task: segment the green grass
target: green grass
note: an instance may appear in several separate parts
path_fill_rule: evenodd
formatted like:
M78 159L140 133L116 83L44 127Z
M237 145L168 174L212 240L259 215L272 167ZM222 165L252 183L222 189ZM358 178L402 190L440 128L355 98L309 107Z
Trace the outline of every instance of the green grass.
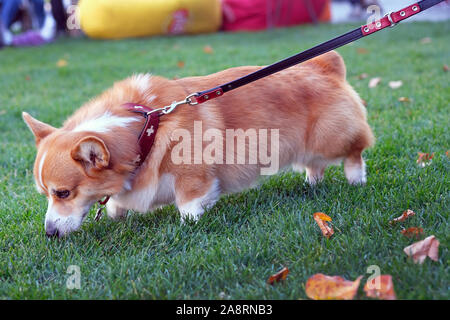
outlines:
M0 298L13 299L142 299L304 299L306 279L317 272L353 279L364 274L363 283L368 278L367 267L374 264L380 266L382 274L392 274L397 295L399 299L448 299L449 277L449 158L444 154L450 148L449 121L450 84L449 73L443 71L443 64L450 64L450 24L415 23L402 25L339 49L347 64L349 81L367 102L369 121L377 138L376 146L365 153L368 167L368 184L364 187L348 186L341 167L327 169L324 183L315 188L308 187L302 175L287 172L270 178L255 189L225 197L196 224L181 225L175 206L169 206L148 215L131 214L125 222L114 222L106 218L95 224L92 212L80 231L60 240L46 239L43 224L47 201L35 191L32 170L35 153L34 140L20 117L24 109L42 121L58 126L82 104L118 80L137 72L149 72L170 78L207 74L238 65L269 64L353 28L349 25L324 25L275 30L263 33L218 34L114 41L98 41L65 39L41 48L0 50ZM400 234L401 227L421 226L427 235L435 235L440 241L439 262L428 260L422 265L416 265L403 254L403 248L414 242ZM336 234L328 240L322 236L312 217L319 210L332 216ZM69 276L66 272L69 265L78 265L81 270L81 290L67 290L65 283ZM288 266L291 271L285 283L268 286L265 280L283 266ZM436 153L432 165L420 169L415 162L419 151ZM409 208L418 214L400 225L392 226L387 222ZM382 83L375 89L368 89L368 79L376 76L382 77ZM394 91L387 86L390 80L402 80L405 85ZM55 66L59 59L67 59L68 65L62 68ZM204 45L213 46L214 54L203 53ZM420 38L431 37L432 43L422 45ZM400 96L410 97L411 103L398 102ZM185 68L178 68L177 61L185 61ZM358 80L361 73L367 73L369 78ZM362 284L357 298L364 298ZM363 55L358 48L368 49Z

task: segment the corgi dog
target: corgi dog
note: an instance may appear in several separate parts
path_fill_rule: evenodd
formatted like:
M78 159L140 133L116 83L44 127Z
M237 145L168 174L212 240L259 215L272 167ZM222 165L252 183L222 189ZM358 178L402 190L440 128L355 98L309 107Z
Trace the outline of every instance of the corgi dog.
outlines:
M340 55L333 51L262 79L197 106L180 106L170 114L160 116L159 124L150 153L140 165L136 160L140 153L137 141L145 122L145 118L122 107L127 102L156 109L168 105L190 94L228 82L262 68L257 66L236 67L210 75L172 80L146 74L135 75L116 83L112 87L88 102L67 119L61 128L55 128L36 119L24 112L23 119L35 137L37 152L34 167L34 176L37 190L48 198L48 207L45 218L45 229L48 236L63 236L78 229L94 203L106 196L111 196L106 206L108 216L114 219L125 217L129 210L146 213L157 207L175 203L183 220L188 218L196 220L225 193L237 192L254 185L261 175L274 174L280 169L290 167L301 172L306 170L306 180L313 185L323 178L325 168L330 165L344 163L345 176L350 184L364 184L366 180L365 164L361 153L375 142L366 118L366 110L361 99L346 80L346 68Z

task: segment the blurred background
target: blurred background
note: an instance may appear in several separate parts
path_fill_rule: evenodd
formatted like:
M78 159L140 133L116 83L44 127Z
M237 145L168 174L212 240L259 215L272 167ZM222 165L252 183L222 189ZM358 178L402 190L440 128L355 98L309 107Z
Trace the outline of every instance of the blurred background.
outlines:
M97 39L116 39L162 35L206 33L223 31L228 32L253 31L304 24L337 23L364 21L373 14L384 14L404 7L415 2L411 0L204 0L82 0L78 1L68 0L0 0L0 47L8 46L17 47L44 45L59 37L76 37L85 36ZM450 19L450 6L448 0L409 20L443 21Z

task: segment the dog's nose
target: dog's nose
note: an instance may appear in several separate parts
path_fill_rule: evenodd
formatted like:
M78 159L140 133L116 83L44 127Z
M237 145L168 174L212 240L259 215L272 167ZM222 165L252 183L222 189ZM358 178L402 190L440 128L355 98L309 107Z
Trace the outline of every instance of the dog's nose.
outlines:
M58 230L53 222L47 221L45 227L47 237L51 237L58 236L59 234Z

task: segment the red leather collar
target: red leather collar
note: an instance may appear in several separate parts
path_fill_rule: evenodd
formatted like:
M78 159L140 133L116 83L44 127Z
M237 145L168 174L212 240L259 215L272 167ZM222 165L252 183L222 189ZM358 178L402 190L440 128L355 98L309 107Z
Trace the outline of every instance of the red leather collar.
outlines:
M138 139L138 143L140 150L137 161L138 167L143 163L150 152L153 145L158 128L159 124L159 118L160 114L157 112L151 112L154 110L146 106L132 103L127 103L122 105L122 107L132 112L139 113L146 119L145 124L140 134Z
M160 113L156 111L157 112L151 112L155 110L153 109L139 104L130 103L122 104L122 107L132 112L138 113L142 115L145 119L145 124L139 136L138 141L139 148L140 150L136 162L138 167L144 162L150 152L154 142L157 130L158 130ZM103 208L109 200L111 196L107 196L102 200L97 201L100 205L97 211L94 219L97 221L102 217Z

